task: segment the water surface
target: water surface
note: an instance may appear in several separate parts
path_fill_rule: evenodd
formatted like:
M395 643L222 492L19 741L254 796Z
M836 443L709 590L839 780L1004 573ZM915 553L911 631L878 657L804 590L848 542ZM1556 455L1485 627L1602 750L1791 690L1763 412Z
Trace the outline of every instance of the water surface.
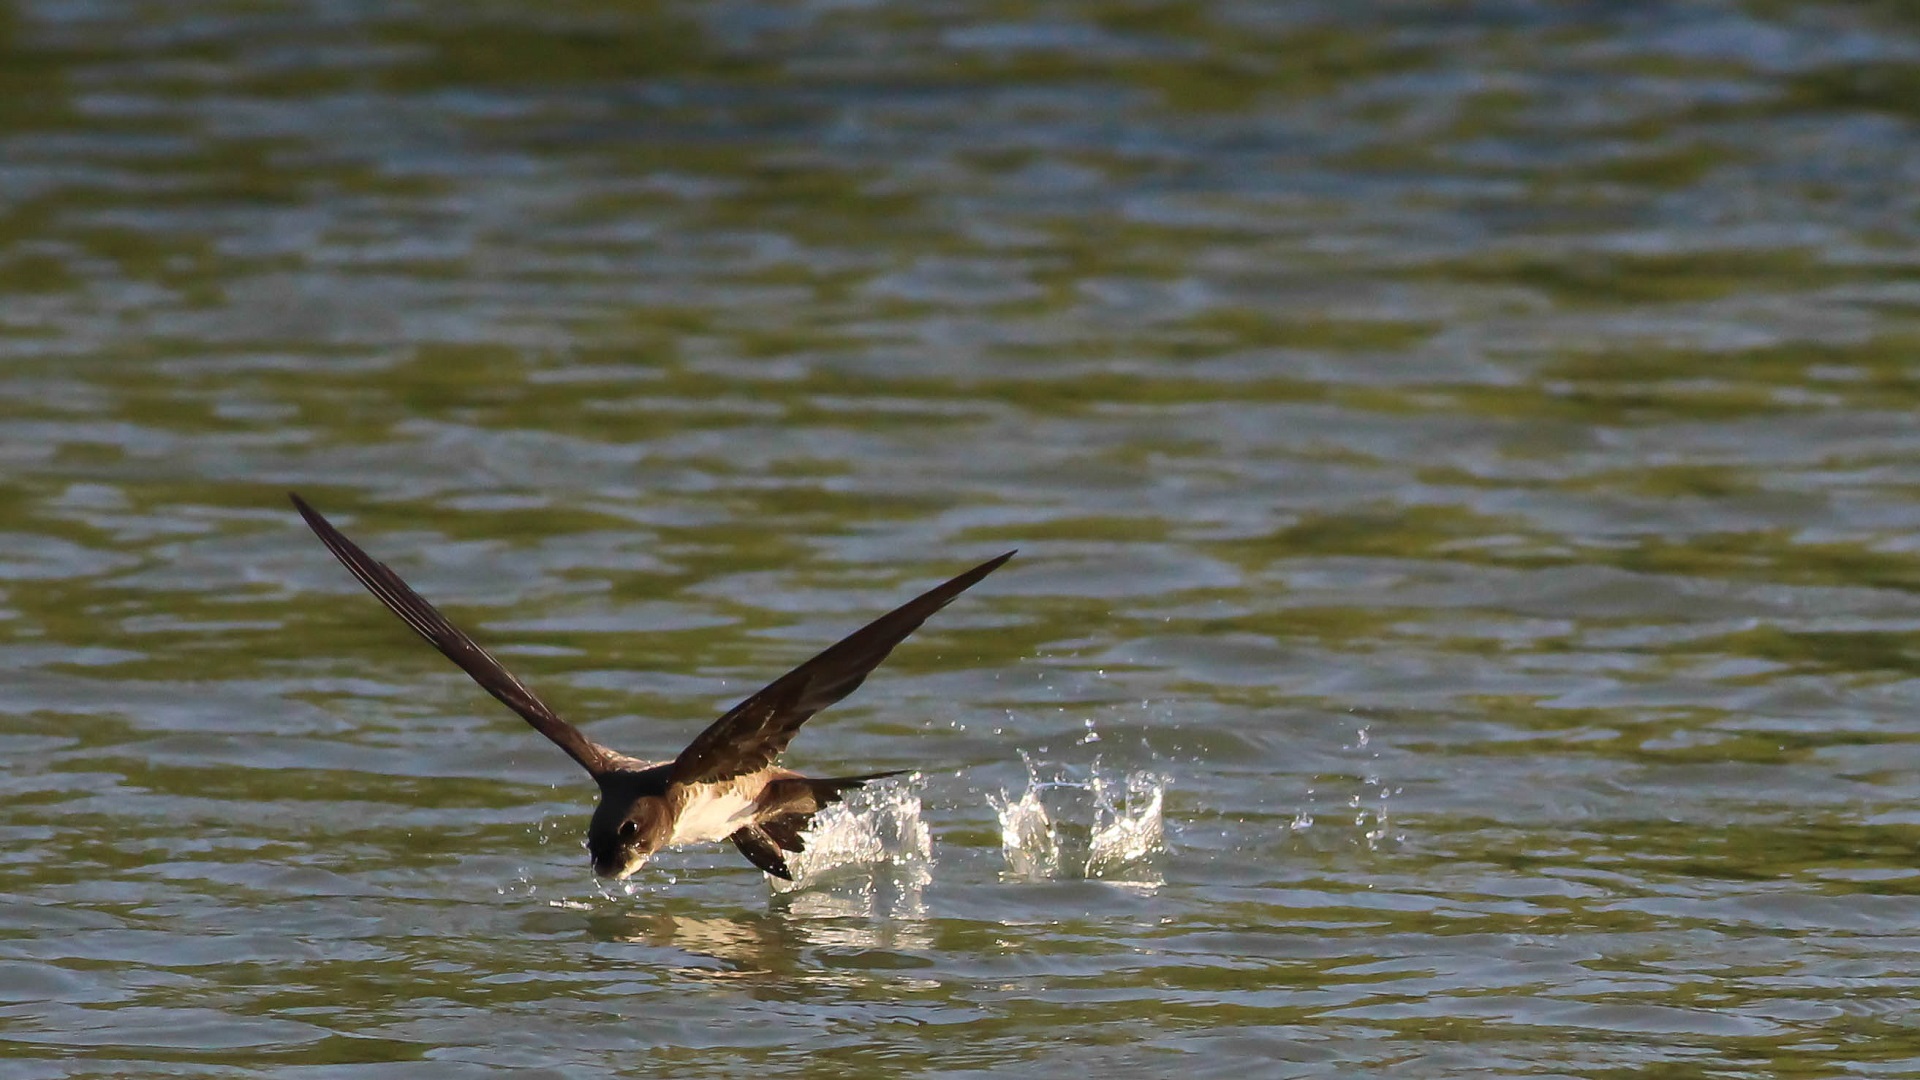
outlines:
M981 1075L1876 1076L1920 1071L1915 969L1920 967L1920 651L1920 226L1920 28L1899 5L1738 3L1375 5L1258 2L302 4L21 1L0 16L0 1047L8 1077ZM298 488L477 634L598 741L668 755L726 705L913 592L1011 546L1022 554L911 640L855 697L809 724L790 761L815 772L912 769L927 857L784 892L719 848L672 855L622 891L597 887L578 844L593 791L571 764L384 614L299 526L282 492ZM1162 777L1165 850L1119 875L1013 866L996 809L1026 791L1028 762L1066 776Z

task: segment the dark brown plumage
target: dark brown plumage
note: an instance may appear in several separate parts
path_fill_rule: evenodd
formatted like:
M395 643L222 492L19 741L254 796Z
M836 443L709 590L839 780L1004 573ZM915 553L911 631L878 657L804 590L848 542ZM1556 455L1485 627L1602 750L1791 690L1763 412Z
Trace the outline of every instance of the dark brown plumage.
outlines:
M579 763L597 781L602 796L590 823L587 842L596 874L623 879L665 846L725 838L766 873L791 878L783 853L803 851L802 834L816 811L840 799L845 791L894 772L839 778L808 778L773 764L808 718L852 693L892 650L930 616L1012 557L1009 551L938 586L872 622L742 701L704 730L672 761L654 763L625 755L590 741L385 565L373 559L296 494L289 494L295 507L324 544L374 596L476 681Z

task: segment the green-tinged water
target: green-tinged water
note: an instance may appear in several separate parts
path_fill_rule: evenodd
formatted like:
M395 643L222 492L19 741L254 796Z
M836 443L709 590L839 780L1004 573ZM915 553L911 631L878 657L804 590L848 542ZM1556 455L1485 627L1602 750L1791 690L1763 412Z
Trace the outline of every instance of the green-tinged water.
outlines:
M0 1077L458 1078L484 1076L1864 1077L1920 1074L1920 29L1902 5L1825 3L735 2L18 2L0 9ZM623 888L597 885L579 846L594 789L563 755L467 682L354 584L286 505L297 489L462 622L598 741L664 758L731 702L912 593L1012 546L1020 557L931 621L851 699L808 724L787 760L813 773L923 770L862 813L893 860L783 891L719 846L663 856ZM1080 878L1098 838L1084 789L1055 785L1057 838L1013 828L1029 773L1161 798L1166 850Z

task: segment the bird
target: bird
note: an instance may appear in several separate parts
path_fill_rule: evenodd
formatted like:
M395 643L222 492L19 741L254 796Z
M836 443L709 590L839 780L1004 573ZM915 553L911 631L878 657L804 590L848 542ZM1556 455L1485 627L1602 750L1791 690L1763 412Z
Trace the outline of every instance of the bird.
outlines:
M592 742L383 563L375 560L296 493L288 492L293 505L322 543L379 601L475 681L583 767L599 787L599 800L588 825L586 843L594 874L603 879L625 880L664 848L729 839L754 866L774 877L794 880L786 855L805 850L804 833L819 810L841 800L847 791L907 770L816 779L775 765L805 720L854 692L893 649L934 614L1018 553L1006 552L940 584L859 629L738 703L699 733L672 761L643 760Z

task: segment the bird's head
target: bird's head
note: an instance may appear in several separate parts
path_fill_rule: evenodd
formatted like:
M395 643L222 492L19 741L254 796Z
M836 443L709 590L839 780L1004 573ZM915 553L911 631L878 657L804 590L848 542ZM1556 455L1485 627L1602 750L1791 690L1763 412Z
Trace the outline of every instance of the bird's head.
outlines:
M671 823L665 797L653 793L636 794L619 783L609 784L603 780L601 798L589 825L586 846L590 854L594 872L599 877L615 880L624 879L642 867L648 858L664 844L671 832Z

